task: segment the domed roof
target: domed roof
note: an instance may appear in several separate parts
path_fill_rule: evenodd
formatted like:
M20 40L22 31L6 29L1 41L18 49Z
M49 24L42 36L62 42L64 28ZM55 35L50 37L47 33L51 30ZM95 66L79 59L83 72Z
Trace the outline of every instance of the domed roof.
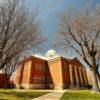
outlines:
M45 56L48 57L48 58L57 56L57 54L55 50L51 49L49 50L48 50Z

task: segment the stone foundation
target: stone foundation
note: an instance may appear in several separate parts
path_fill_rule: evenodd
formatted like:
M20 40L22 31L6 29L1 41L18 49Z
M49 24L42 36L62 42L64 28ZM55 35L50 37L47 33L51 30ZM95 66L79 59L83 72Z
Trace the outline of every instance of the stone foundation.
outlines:
M58 84L54 86L54 89L57 90L63 90L64 89L64 85L60 84Z
M46 87L42 84L23 84L19 85L21 84L16 84L16 88L20 88L31 89L44 89Z

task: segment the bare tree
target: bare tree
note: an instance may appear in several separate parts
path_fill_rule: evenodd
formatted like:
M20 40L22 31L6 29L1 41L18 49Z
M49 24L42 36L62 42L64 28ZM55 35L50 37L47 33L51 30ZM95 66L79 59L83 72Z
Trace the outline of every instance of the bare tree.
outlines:
M60 31L58 37L59 35L59 38L56 44L56 45L60 44L60 45L65 47L67 48L69 47L75 50L75 51L83 60L88 66L91 71L93 75L92 80L93 86L93 90L95 91L99 91L99 88L98 83L99 85L98 79L100 82L100 75L99 71L100 65L100 8L98 5L97 9L93 10L91 6L88 6L88 7L84 9L80 9L77 13L70 14L66 13L61 14L61 18L60 27L59 26Z
M13 79L11 79L12 74L14 78L14 75L17 68L17 64L19 60L19 55L15 57L10 61L10 62L6 64L2 70L2 71L5 76L5 80L6 84L5 84L4 88L12 88L10 87L14 86L13 81L12 83Z
M9 68L11 72L12 72L11 70L15 68L12 67L14 63L12 62L16 60L16 57L21 55L21 53L39 45L40 44L45 40L43 36L40 33L39 23L38 23L36 19L38 14L37 11L33 11L33 12L28 9L25 8L25 6L23 6L22 0L2 0L2 2L0 4L0 69L3 69L4 67L5 73L10 71L9 70Z

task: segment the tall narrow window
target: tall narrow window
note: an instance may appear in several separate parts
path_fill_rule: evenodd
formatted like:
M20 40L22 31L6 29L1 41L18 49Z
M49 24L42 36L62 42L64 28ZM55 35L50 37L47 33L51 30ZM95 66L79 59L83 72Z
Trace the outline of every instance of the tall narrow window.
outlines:
M41 76L38 76L38 82L41 83Z
M37 83L37 75L34 75L33 79L34 83Z

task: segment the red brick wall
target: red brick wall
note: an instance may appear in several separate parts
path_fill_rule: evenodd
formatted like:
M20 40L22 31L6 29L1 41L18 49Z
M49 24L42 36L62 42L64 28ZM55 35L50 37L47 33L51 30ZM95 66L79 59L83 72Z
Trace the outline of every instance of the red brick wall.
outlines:
M59 57L48 61L35 57L30 57L28 58L27 58L19 63L18 69L16 75L16 84L44 84L46 88L49 88L49 84L63 84L70 85L70 77L69 64L71 64L73 68L73 74L74 80L74 84L76 84L75 72L74 67L80 68L78 67L83 67L79 60L77 59L70 60L62 57ZM79 74L79 70L77 73L78 73L79 78L80 78Z
M30 78L30 84L44 84L45 82L45 60L44 60L34 57L32 60L32 64ZM34 79L34 77L35 77L35 78Z
M63 80L63 84L69 85L70 83L70 77L69 68L69 64L68 59L62 58L62 74Z
M52 80L50 69L48 63L46 61L45 68L45 88L52 88L50 87L49 84L53 84L53 78ZM51 87L54 88L54 84L53 87Z

